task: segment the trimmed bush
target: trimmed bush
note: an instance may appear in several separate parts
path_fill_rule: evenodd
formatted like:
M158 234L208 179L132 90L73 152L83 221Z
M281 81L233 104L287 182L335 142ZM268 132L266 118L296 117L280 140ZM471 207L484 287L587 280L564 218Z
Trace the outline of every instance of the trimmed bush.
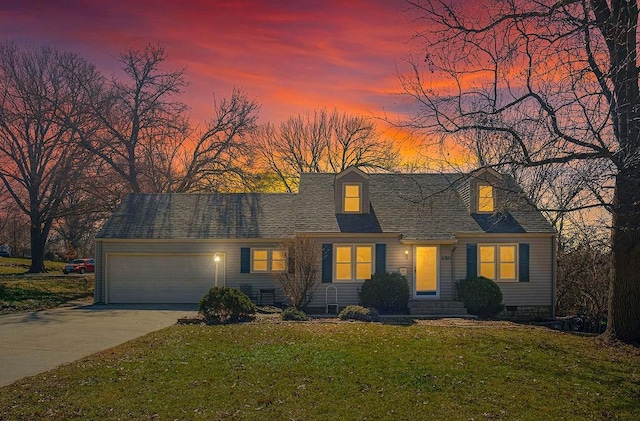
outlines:
M294 307L287 307L281 314L282 320L291 321L308 321L308 316L304 312Z
M361 306L355 305L350 305L345 308L340 312L338 316L340 320L353 320L369 322L379 321L379 315L378 311L374 308L366 308Z
M395 273L380 273L374 274L370 280L366 280L362 286L360 293L360 303L365 307L372 307L376 309L381 313L406 313L410 292L408 281L406 277L397 272Z
M199 312L209 324L248 321L254 320L256 308L247 295L237 289L224 287L224 288L213 287L201 300L199 306Z
M462 301L470 314L476 315L482 318L488 318L493 317L503 310L504 307L502 303L503 295L498 285L490 279L483 277L475 277L458 280L455 285L457 298Z

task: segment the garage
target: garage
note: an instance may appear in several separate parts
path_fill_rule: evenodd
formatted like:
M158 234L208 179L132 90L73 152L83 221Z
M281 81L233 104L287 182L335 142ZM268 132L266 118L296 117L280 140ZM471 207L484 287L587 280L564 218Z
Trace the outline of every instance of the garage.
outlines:
M225 286L225 260L224 255L219 255L220 259L217 263L212 254L116 254L108 253L106 257L106 286L107 294L106 301L110 303L197 303L209 289L214 286L217 278L218 286Z

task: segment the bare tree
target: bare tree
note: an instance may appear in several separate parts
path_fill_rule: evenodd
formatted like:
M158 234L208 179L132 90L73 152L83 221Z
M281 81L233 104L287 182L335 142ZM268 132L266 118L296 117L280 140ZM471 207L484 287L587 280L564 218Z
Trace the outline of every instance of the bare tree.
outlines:
M365 170L392 170L400 164L399 149L391 140L383 138L376 130L374 123L363 116L340 114L335 110L329 113L325 108L306 115L298 114L276 126L268 124L262 127L256 136L258 164L276 174L279 181L287 192L296 192L300 174L307 172L339 172L350 166L356 166Z
M82 152L77 146L76 131L70 127L85 127L90 119L85 107L86 99L80 87L86 81L98 79L99 75L93 66L77 55L60 52L50 48L22 50L12 43L2 43L0 47L0 178L20 211L29 216L32 261L29 272L43 272L45 247L50 231L76 176L91 155Z
M595 332L599 329L601 322L606 319L608 299L608 289L611 259L609 246L606 239L600 237L598 233L580 230L564 238L558 257L557 294L557 311L564 316L581 315L584 319L585 325L584 330Z
M408 1L417 10L425 28L418 36L426 47L421 59L412 63L412 76L402 79L405 90L415 101L419 109L408 125L445 136L469 134L479 131L500 134L490 139L502 144L501 150L508 151L508 162L519 166L570 165L577 172L587 162L597 162L598 173L581 173L592 188L589 205L602 205L611 211L612 273L606 338L640 344L640 246L640 99L637 61L638 9L636 0L507 0L499 2L480 2L467 10L458 2L446 0Z
M320 250L313 238L306 236L297 236L291 239L283 241L280 248L288 267L284 271L276 272L276 281L282 290L285 297L293 307L301 309L308 305L318 285L317 280L320 269Z
M91 98L95 119L99 121L101 130L90 135L84 135L80 144L108 164L128 185L131 192L151 191L159 186L166 186L167 163L175 163L174 159L188 133L188 125L185 115L186 105L174 99L187 84L182 71L165 71L161 68L168 57L163 47L158 45L148 45L142 50L129 49L120 54L118 60L121 64L125 80L114 77L110 82L104 82L100 85L94 83L85 85L85 90Z
M248 174L248 168L251 164L252 150L248 142L249 137L256 128L256 123L258 118L259 104L254 100L249 98L242 90L235 88L230 98L223 98L219 101L214 101L213 117L206 123L206 129L197 135L195 140L187 143L195 145L191 148L185 148L179 166L180 170L176 170L173 190L178 192L193 191L225 191L242 190L246 185Z

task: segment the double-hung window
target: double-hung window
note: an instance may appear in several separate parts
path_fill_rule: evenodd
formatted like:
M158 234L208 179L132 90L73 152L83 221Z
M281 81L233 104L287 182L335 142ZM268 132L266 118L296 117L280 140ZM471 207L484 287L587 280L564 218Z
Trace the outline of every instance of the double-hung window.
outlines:
M270 272L283 271L286 269L284 252L278 249L259 249L255 248L251 250L251 272L257 273L262 272Z
M517 281L517 245L513 244L502 244L496 245L478 244L478 259L479 269L478 273L482 276L493 280L497 282L513 282Z
M335 281L362 281L370 278L373 272L373 245L335 245Z
M350 212L357 213L361 212L361 184L357 183L352 184L344 183L343 186L343 212L350 213Z
M494 212L494 194L493 187L489 185L480 185L478 188L478 212Z

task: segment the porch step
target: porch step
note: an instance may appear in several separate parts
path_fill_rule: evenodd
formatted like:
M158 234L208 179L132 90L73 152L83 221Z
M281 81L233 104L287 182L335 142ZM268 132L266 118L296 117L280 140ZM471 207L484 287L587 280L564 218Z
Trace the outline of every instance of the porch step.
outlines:
M456 301L432 300L410 300L408 303L409 314L414 315L445 315L449 316L460 315L467 315L467 310L462 302Z

